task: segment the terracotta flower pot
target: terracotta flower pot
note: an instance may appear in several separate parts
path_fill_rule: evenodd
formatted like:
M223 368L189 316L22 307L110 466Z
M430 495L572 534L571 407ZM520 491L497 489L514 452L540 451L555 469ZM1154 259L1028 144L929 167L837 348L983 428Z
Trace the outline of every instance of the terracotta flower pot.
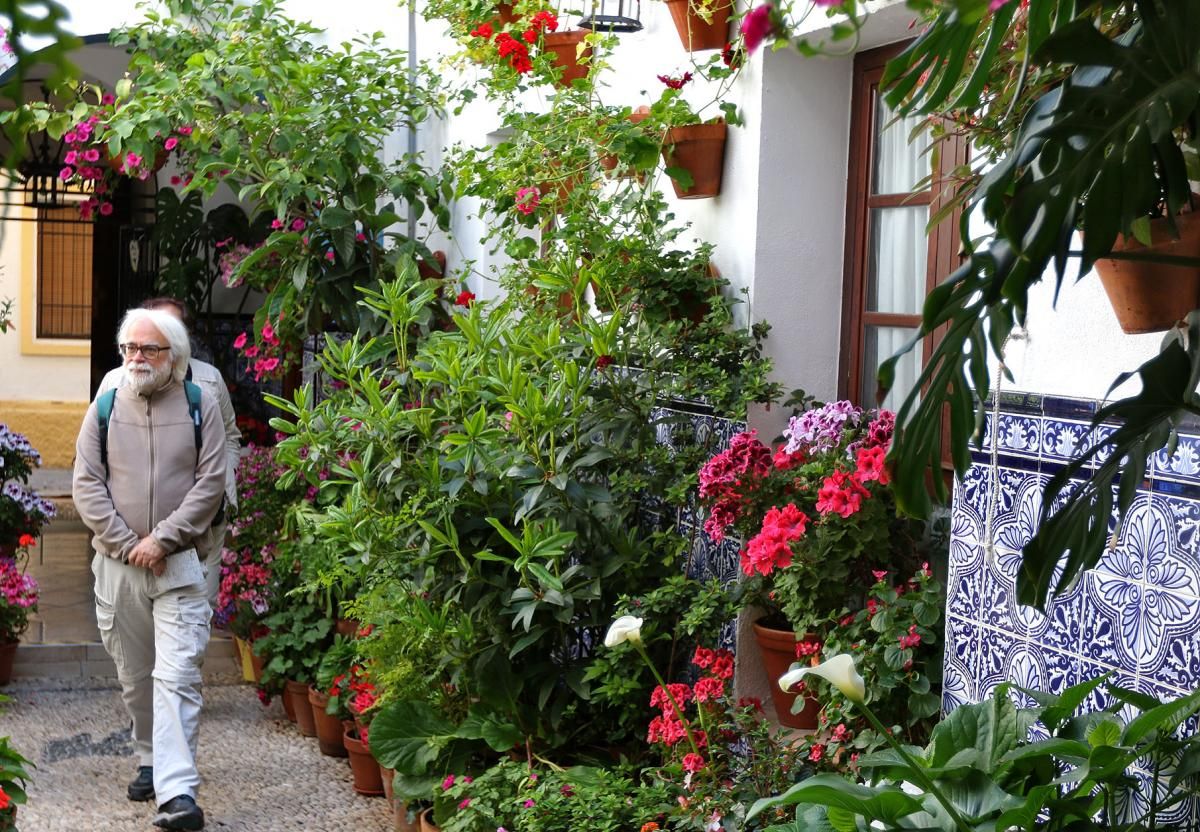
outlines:
M287 680L285 686L285 703L290 701L296 723L302 735L308 737L316 737L316 729L312 709L308 699L308 687L306 683Z
M816 729L820 705L814 696L806 695L806 703L800 713L792 714L792 705L799 696L795 693L785 693L776 682L796 660L796 635L793 631L776 630L754 623L754 630L770 685L772 700L779 724L800 729Z
M297 724L297 716L293 700L287 693L286 690L279 696L281 701L287 718L293 724Z
M382 796L384 792L378 764L369 751L358 738L357 732L347 731L343 735L343 743L348 754L353 776L353 788L357 793L367 796Z
M1157 262L1105 258L1096 261L1095 268L1105 289L1122 330L1131 334L1166 330L1200 305L1200 267L1167 265ZM1165 219L1155 219L1150 222L1152 244L1148 247L1131 238L1118 238L1114 251L1200 258L1200 212L1193 211L1176 216L1179 240L1172 237Z
M419 812L415 811L410 815L410 810L407 803L396 799L393 804L394 816L394 832L419 832L420 827Z
M714 197L720 193L726 144L727 126L723 121L715 124L698 124L672 128L666 132L662 154L667 168L682 168L690 174L693 181L690 187L684 188L672 178L672 184L678 198L687 199Z
M682 44L687 51L691 52L723 48L728 40L729 18L732 11L732 3L727 0L716 0L711 11L711 20L707 21L693 10L693 4L699 5L703 0L666 0Z
M349 638L355 637L356 634L361 627L361 623L356 620L347 618L337 618L335 624L335 630L337 634Z
M610 172L614 172L613 178L631 178L636 176L640 182L644 182L645 173L641 171L635 171L629 167L619 168L620 162L619 157L615 154L603 154L599 156L598 162L603 169ZM636 125L645 120L650 114L650 108L645 105L641 105L628 116L628 121Z
M429 808L422 812L420 816L420 832L440 832L440 827L434 824L433 819L433 809Z
M0 643L0 685L6 685L11 681L16 650L19 644L19 639L6 642Z
M252 676L251 680L256 684L260 683L263 672L264 660L254 651L254 641L246 642L246 653L249 657Z
M344 758L347 754L342 738L344 732L341 722L336 716L328 714L326 710L329 700L329 696L310 685L307 691L307 697L310 705L320 752L327 756Z
M395 774L394 770L385 767L381 764L379 764L380 775L385 798L390 804L394 800L393 783Z
M589 33L589 30L578 29L569 31L547 33L542 36L545 51L553 54L553 65L562 68L562 74L556 83L560 86L569 87L576 80L586 77L590 68L590 64L579 64L580 58L590 56L593 50L588 46L580 53L577 47Z
M417 265L419 276L424 279L440 279L446 275L446 271L447 257L445 252L441 250L437 250L432 253L434 262L432 263L422 260L418 261Z
M493 19L493 25L497 28L510 24L516 21L518 17L512 3L504 2L499 2L496 7L496 15Z

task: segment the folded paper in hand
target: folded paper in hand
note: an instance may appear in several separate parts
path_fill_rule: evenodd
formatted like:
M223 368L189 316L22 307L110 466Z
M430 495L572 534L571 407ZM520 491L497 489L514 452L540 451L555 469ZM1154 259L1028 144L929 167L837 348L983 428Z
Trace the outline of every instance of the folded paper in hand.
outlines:
M163 574L154 578L157 592L177 589L183 587L203 584L206 578L196 548L188 548L166 556L164 560L166 566Z

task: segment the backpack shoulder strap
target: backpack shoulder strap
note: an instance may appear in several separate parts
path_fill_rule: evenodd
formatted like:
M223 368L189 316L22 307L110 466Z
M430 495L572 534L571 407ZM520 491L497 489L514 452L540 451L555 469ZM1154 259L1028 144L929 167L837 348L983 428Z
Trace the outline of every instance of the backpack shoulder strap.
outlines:
M114 407L117 388L112 388L102 394L96 399L101 461L105 468L106 477L109 471L107 448L108 430L112 412Z
M187 398L189 414L194 430L195 446L198 453L202 446L201 388L195 383L189 380L184 382L185 393Z

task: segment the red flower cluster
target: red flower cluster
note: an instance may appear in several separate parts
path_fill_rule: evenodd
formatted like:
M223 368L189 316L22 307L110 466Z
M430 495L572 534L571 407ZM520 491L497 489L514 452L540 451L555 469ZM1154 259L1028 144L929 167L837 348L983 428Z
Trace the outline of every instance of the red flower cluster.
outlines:
M482 23L469 32L471 37L489 41L495 36L494 42L498 56L506 59L513 70L521 74L530 72L533 66L528 49L528 44L535 44L543 33L556 31L558 27L557 17L549 11L539 11L530 18L528 25L521 33L520 40L505 30L496 34L492 23Z
M476 297L476 295L468 290L464 290L458 294L455 300L455 304L460 306L469 307Z
M597 370L602 370L613 364L615 360L613 356L609 355L601 355L597 357L595 365Z
M861 482L877 481L882 485L889 484L890 478L885 462L886 451L880 446L861 448L857 453L856 460L857 474Z
M815 640L803 640L796 643L795 651L796 657L802 659L818 655L821 651L823 647L822 642Z
M513 38L508 32L500 32L496 37L495 42L498 55L502 58L507 58L511 68L520 74L528 73L533 67L526 44Z
M681 76L676 77L663 74L657 75L657 79L670 89L679 90L694 78L692 72L686 72Z
M772 467L772 452L756 438L756 431L752 430L738 435L733 438L729 447L709 460L699 471L699 492L701 497L714 501L704 525L705 531L714 542L721 542L725 536L725 530L739 519L744 508L744 498L740 492L745 484L765 477Z
M902 649L909 649L919 646L922 640L921 636L917 632L917 625L914 624L910 627L907 635L902 635L898 637L899 645Z
M861 510L862 500L870 497L870 493L862 484L857 472L836 471L832 476L825 478L819 491L816 509L823 514L836 513L845 519Z
M22 534L18 540L18 547L24 549L36 545L37 540L33 535L27 534Z
M782 509L773 506L765 516L761 532L751 539L741 554L741 567L744 574L752 576L755 572L768 576L772 571L790 566L792 561L791 541L798 540L804 536L809 518L790 502Z

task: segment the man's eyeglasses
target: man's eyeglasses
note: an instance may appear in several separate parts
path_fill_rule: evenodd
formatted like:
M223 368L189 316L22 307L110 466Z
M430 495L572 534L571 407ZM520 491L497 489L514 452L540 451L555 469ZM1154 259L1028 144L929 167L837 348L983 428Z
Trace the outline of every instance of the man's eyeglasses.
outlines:
M159 353L170 349L171 348L153 344L147 344L143 345L131 343L118 344L120 353L126 358L132 358L140 351L145 358L152 361L158 357Z

